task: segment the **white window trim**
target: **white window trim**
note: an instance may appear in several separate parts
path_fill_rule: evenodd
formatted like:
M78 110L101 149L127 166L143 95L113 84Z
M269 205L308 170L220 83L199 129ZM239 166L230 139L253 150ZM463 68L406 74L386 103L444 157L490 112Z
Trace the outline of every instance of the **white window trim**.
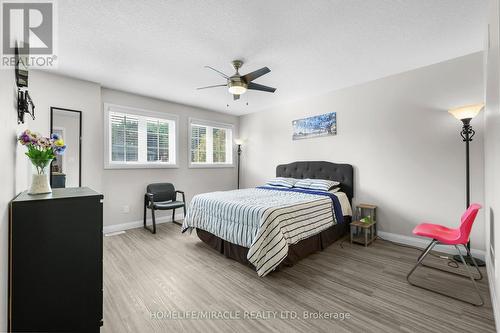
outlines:
M234 138L235 132L235 126L232 124L218 122L189 117L188 120L188 147L187 151L188 155L188 168L234 168L235 166ZM226 148L231 150L231 155L232 163L195 163L191 162L191 151L192 125L193 123L198 125L202 125L219 128L225 128L231 130L231 135L230 146ZM207 144L208 147L208 141Z
M144 169L167 168L179 168L179 116L177 115L131 107L108 103L103 103L104 129L104 169ZM110 129L109 116L110 112L120 112L128 114L174 121L175 125L175 144L174 142L175 150L175 163L149 162L151 163L136 163L130 162L126 163L114 162L111 161L111 154Z

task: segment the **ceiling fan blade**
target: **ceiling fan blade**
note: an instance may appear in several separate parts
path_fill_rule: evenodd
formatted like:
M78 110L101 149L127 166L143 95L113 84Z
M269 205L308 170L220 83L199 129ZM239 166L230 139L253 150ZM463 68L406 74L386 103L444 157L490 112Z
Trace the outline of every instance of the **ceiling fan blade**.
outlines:
M240 77L247 83L249 83L254 80L270 72L270 70L268 67L264 67L262 68L257 70L242 76Z
M248 84L247 89L252 90L256 90L268 92L274 93L276 90L276 88L269 87L264 85L262 85L255 83L251 82L249 83Z
M220 87L225 87L228 85L226 84L221 84L217 85L214 85L202 87L196 88L198 90L211 88Z
M233 95L233 100L239 100L240 99L240 95L234 94Z
M229 76L218 70L210 66L204 66L204 67L212 70L218 73L222 76L227 79L229 79Z

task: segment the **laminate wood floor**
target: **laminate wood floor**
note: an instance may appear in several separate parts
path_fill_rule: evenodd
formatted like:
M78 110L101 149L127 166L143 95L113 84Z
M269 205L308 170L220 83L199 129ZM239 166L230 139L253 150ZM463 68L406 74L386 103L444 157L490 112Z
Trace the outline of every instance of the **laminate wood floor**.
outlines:
M338 332L495 332L495 326L486 278L480 282L480 288L486 300L486 306L477 307L411 286L406 281L405 276L414 264L420 251L398 246L378 239L369 248L338 241L322 252L314 254L295 265L261 278L250 268L226 258L210 248L193 235L180 234L180 226L168 223L159 225L156 236L143 229L129 230L124 234L104 238L104 325L100 332ZM427 285L449 291L457 296L475 297L470 281L426 268L421 268L413 275L420 284L425 277ZM315 315L330 313L332 317L350 314L350 318L306 318L303 313ZM446 262L432 257L428 263L446 266ZM203 319L204 314L215 319ZM199 317L189 319L187 315ZM295 319L284 319L287 315Z

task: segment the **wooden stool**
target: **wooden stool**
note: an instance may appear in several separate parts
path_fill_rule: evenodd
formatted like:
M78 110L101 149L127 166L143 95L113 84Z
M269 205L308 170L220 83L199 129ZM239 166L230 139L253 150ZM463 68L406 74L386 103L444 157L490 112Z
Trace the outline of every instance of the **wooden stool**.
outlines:
M377 222L373 221L369 223L365 223L360 221L353 221L350 225L350 243L357 243L362 244L366 247L372 242L376 239L376 230L375 226Z

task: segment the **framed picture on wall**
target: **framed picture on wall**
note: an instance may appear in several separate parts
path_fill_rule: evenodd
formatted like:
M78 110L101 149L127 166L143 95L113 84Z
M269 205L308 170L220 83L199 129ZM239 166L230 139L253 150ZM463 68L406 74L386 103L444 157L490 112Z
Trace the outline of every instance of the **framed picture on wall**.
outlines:
M292 121L293 131L293 140L296 140L324 136L337 135L337 127L336 112L332 112L324 114Z

